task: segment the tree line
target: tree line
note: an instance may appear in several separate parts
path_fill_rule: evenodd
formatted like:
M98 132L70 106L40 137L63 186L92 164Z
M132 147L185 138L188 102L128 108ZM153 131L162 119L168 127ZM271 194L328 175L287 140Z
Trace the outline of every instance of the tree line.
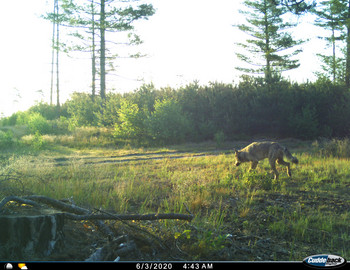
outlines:
M246 41L236 44L236 53L241 63L236 69L246 74L253 74L264 78L266 84L268 85L279 79L284 71L298 68L300 64L297 56L302 50L301 45L305 44L306 40L296 40L292 34L292 30L297 24L290 21L293 17L311 13L318 16L314 24L326 30L329 34L320 38L325 40L331 49L328 54L318 56L323 63L321 72L316 75L330 78L333 82L344 83L349 87L350 83L350 0L327 0L323 1L307 0L244 0L244 7L240 12L245 15L246 22L235 26L248 35ZM156 12L152 4L141 3L137 0L122 1L114 0L90 0L86 1L54 0L54 10L42 16L54 24L52 46L57 53L56 61L57 91L57 106L59 106L58 52L62 51L66 53L77 52L89 53L91 60L91 94L93 98L96 94L99 80L99 96L105 100L108 87L106 77L108 73L115 71L115 60L119 57L142 57L141 52L132 52L127 55L121 55L120 45L138 45L142 43L141 37L135 34L134 21L147 19ZM69 39L59 40L58 31L63 29ZM51 93L50 104L52 104L53 78L53 66L52 68ZM54 62L54 53L51 60ZM292 13L293 16L285 16Z
M250 76L246 76L236 85L231 84L213 83L206 86L202 86L195 82L177 89L169 88L156 89L152 84L144 85L133 92L123 94L113 93L108 93L103 101L98 95L94 99L88 93L74 93L61 107L61 115L58 119L55 110L55 106L42 103L32 107L26 112L18 112L7 118L3 118L0 122L2 126L28 124L32 133L67 133L79 126L93 126L108 127L117 142L125 142L141 145L157 145L174 144L186 142L199 142L209 140L231 140L267 137L272 138L284 138L291 137L303 139L315 139L321 137L344 137L349 136L350 126L350 109L348 105L350 101L350 93L345 85L335 84L328 80L319 80L313 83L298 84L283 80L267 85L263 79Z

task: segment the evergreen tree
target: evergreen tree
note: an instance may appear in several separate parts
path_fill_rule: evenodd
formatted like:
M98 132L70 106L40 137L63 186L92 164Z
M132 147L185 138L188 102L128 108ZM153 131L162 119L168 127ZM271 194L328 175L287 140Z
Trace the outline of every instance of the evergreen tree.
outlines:
M239 29L249 35L251 38L246 40L246 43L240 43L236 44L244 49L245 54L236 53L239 59L249 64L252 67L237 67L238 70L248 73L259 74L264 74L265 80L268 84L272 82L274 77L279 76L281 72L297 68L300 65L298 60L291 59L303 50L292 48L303 43L305 41L298 40L294 40L290 33L286 32L286 30L296 25L283 21L282 16L288 12L288 9L284 6L276 4L274 0L265 0L251 1L247 0L243 2L249 11L239 11L246 16L248 24L237 25Z
M332 0L322 2L324 3L328 3L328 9L326 6L325 10L321 10L318 14L320 18L324 20L325 19L329 21L323 25L323 28L330 29L334 28L334 32L338 31L342 31L342 34L338 36L334 36L334 42L337 40L343 40L345 43L345 76L344 80L347 87L350 87L350 0ZM333 59L334 60L329 62L334 64L338 61ZM340 60L341 64L337 63L338 67L343 65Z
M108 71L106 67L108 63L113 68L113 61L117 58L118 54L112 54L112 45L129 45L140 44L141 40L137 35L133 33L134 28L133 23L140 19L146 19L154 14L155 10L151 4L143 4L137 5L138 0L122 1L124 0L94 0L84 1L58 0L60 4L60 9L61 13L58 16L61 26L66 26L70 31L71 36L78 38L79 42L71 46L66 43L59 46L66 51L77 50L90 52L92 60L92 95L95 95L95 83L97 71L97 54L99 54L100 95L102 99L106 99L106 75ZM106 37L114 33L128 33L123 36L114 37L113 40L123 39L119 42L108 42ZM44 18L53 21L56 17L52 13L48 13ZM95 42L97 36L99 39L99 47ZM90 44L86 44L86 40L92 41ZM86 38L86 34L90 35L90 39ZM129 41L124 41L126 36ZM136 57L134 54L129 57Z
M346 43L345 65L345 83L347 87L350 87L350 0L337 0L339 1L337 11L339 12L340 20L340 24L345 27L345 32L344 39Z
M344 40L344 33L342 25L341 7L339 0L326 0L328 1L323 1L317 6L318 8L313 11L318 17L315 22L315 26L316 25L330 31L330 35L325 37L318 37L327 41L327 46L330 46L332 49L332 55L318 54L319 57L323 63L322 67L323 73L318 72L316 73L319 77L323 77L332 78L333 82L344 82L345 78L345 68L344 53L339 48L339 42ZM342 54L341 57L336 57L339 52Z
M312 1L304 0L274 0L274 2L277 6L279 4L284 6L288 8L289 11L297 15L299 15L308 11L316 6L316 0L310 0Z

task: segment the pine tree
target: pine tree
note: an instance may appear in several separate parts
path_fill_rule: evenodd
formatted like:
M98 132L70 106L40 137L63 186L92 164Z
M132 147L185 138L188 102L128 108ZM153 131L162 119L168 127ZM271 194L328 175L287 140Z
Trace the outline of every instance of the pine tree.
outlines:
M344 79L346 87L350 87L350 0L335 0L333 1L324 1L331 3L332 10L329 10L324 13L323 14L321 10L320 18L325 17L325 13L327 15L333 14L332 15L334 26L331 26L331 28L333 27L335 31L341 29L343 34L339 36L339 40L343 40L345 43L345 72ZM322 26L328 29L330 28L329 22L328 25ZM343 64L341 62L340 68ZM336 37L333 38L336 40Z
M140 19L146 19L154 14L155 10L151 4L144 4L136 5L139 0L131 0L127 1L119 0L91 0L83 2L68 0L59 0L61 13L59 16L61 24L60 25L68 28L73 36L79 41L72 45L60 43L61 48L67 52L72 50L87 51L91 53L92 63L92 97L95 93L95 77L98 72L97 67L97 54L99 54L100 95L102 99L106 99L106 85L107 63L113 66L112 62L119 55L111 53L112 46L120 44L129 45L140 44L141 42L139 37L133 33L134 28L133 23ZM109 42L107 46L106 36L115 33L122 33L127 32L128 41ZM43 18L53 21L55 17L53 13L49 13ZM96 37L100 38L99 46L97 46ZM92 42L87 45L85 40L89 40ZM86 34L90 35L89 39L86 38Z
M315 26L316 25L330 31L330 35L325 37L320 37L318 38L323 39L328 43L326 44L332 48L332 54L317 54L323 63L321 67L323 71L322 73L318 72L316 73L320 78L324 76L328 78L332 78L333 82L345 82L345 67L344 54L345 53L341 52L341 57L336 57L339 52L339 42L344 40L345 33L343 31L341 11L342 7L338 0L326 0L328 1L323 1L317 6L318 8L313 11L318 17L315 22Z
M304 41L298 40L294 40L290 33L286 32L286 30L296 25L283 21L282 16L289 11L285 6L277 5L274 0L263 0L251 1L247 0L243 2L249 11L239 11L246 16L248 24L237 25L239 29L249 35L251 38L246 40L246 43L238 43L239 46L244 49L244 54L240 53L236 53L239 59L249 64L250 67L237 67L237 69L246 73L260 74L264 74L265 80L268 84L272 82L274 77L279 76L281 72L297 68L300 65L298 60L293 60L292 57L303 51L300 49L293 49L296 45L301 45Z
M344 39L346 44L345 65L345 83L347 87L350 87L350 0L338 0L339 4L339 8L337 10L339 11L341 20L341 25L345 27L345 32Z
M274 0L273 2L277 5L279 4L285 6L291 12L297 15L299 15L307 12L316 6L316 0Z

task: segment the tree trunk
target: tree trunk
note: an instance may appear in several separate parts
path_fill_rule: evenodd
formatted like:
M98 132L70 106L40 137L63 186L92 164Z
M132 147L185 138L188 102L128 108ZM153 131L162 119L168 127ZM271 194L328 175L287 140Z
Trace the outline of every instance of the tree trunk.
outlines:
M105 68L105 0L101 0L100 20L100 95L103 100L106 98L106 84L105 79L106 75Z
M346 55L346 70L345 79L345 83L347 87L350 87L350 20L350 0L349 0L348 5L348 10L346 24L347 31L346 44L347 48Z
M56 4L57 0L55 0L54 5L54 11L53 24L52 41L52 54L51 71L51 80L50 97L50 105L54 104L53 103L53 88L54 82L53 84L54 78L54 68L55 50L55 39L56 33L55 35L56 27Z
M95 45L95 15L94 2L93 0L91 4L92 18L92 97L93 99L96 93L96 84L95 86L96 78L96 64Z
M270 53L270 43L269 28L268 13L268 9L266 1L264 1L264 10L265 14L264 18L265 30L265 58L266 62L265 77L265 81L268 85L269 86L271 82L271 72Z
M57 45L56 52L56 76L57 98L57 113L59 116L60 112L59 113L60 109L59 90L59 17L58 19L59 12L58 1L56 1L56 13L57 11L56 24L57 28L56 35L56 47Z
M0 260L5 258L13 260L31 260L49 256L53 251L58 249L63 246L63 236L64 214L57 213L55 214L27 216L7 215L0 216L0 226L1 230L0 237Z
M333 83L337 82L336 81L336 52L335 35L335 28L333 22L332 23L332 67Z
M347 48L346 55L346 67L345 82L347 87L350 87L350 25L347 25L347 33L346 44Z

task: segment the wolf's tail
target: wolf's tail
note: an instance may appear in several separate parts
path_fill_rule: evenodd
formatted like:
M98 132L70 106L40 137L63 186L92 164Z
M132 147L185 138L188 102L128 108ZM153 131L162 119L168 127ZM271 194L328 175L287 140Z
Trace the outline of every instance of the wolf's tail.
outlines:
M292 156L292 155L286 147L284 149L284 154L288 160L289 159L292 163L298 164L298 159L296 157Z

